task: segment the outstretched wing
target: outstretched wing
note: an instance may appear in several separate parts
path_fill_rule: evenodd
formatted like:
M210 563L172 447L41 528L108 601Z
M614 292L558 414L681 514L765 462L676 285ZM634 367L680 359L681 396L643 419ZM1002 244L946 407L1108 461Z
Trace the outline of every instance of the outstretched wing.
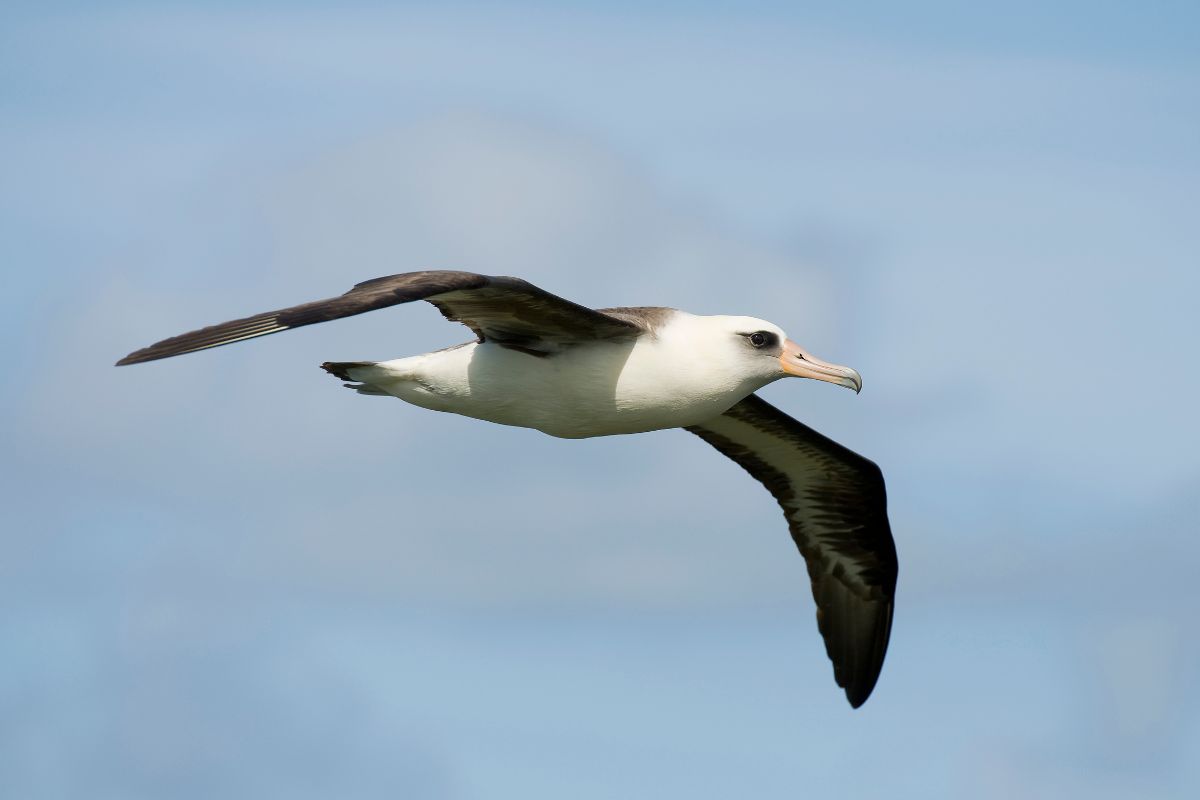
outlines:
M817 606L817 620L837 681L853 707L859 707L869 697L882 668L891 628L898 563L886 511L886 495L882 473L875 464L800 423L753 394L722 415L697 426L687 428L743 467L769 490L782 507L793 538L807 565Z
M482 342L487 340L542 356L579 342L637 337L643 330L636 324L565 300L518 278L489 276L457 271L420 271L379 278L359 283L343 295L215 325L164 340L124 357L116 365L132 364L179 355L417 300L431 301L448 319L467 324Z

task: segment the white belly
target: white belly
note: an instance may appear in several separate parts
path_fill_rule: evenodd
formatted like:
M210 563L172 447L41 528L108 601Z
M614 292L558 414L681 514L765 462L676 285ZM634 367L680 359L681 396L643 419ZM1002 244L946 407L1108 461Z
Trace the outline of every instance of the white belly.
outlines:
M632 433L696 424L720 414L767 381L721 380L703 368L702 358L689 364L642 338L635 342L582 345L560 354L538 357L489 343L477 343L353 370L353 377L413 404L430 409L455 413L502 424L533 428L557 437L576 438Z

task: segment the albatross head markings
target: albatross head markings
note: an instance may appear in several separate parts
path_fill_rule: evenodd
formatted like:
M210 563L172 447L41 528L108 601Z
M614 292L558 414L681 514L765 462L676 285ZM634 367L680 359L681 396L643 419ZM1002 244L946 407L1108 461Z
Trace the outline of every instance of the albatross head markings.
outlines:
M692 318L703 321L702 325L690 325L687 333L703 350L707 359L719 363L723 369L736 374L748 383L757 383L760 387L783 377L803 377L830 382L860 392L862 385L861 376L853 369L822 360L791 340L779 326L755 317L716 315Z

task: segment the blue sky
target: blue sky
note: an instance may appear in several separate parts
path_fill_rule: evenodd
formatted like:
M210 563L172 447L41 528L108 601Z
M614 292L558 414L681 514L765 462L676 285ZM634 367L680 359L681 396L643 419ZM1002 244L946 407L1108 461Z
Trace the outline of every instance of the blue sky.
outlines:
M9 521L0 543L0 786L19 797L263 796L556 797L777 795L829 791L852 797L1186 797L1200 780L1200 654L1193 636L1200 458L1195 361L1200 164L1196 10L1188 4L1008 4L1001 10L934 2L896 11L886 4L707 6L478 6L127 4L8 8L0 22L0 247L4 263L3 501ZM903 569L892 648L875 696L857 713L844 704L818 641L805 574L777 509L759 486L681 431L572 443L349 394L315 368L322 360L399 357L470 338L427 307L405 308L144 367L112 369L125 352L195 326L339 292L362 279L429 266L519 275L586 305L652 304L771 318L812 351L863 373L862 396L793 381L764 391L773 403L882 464Z

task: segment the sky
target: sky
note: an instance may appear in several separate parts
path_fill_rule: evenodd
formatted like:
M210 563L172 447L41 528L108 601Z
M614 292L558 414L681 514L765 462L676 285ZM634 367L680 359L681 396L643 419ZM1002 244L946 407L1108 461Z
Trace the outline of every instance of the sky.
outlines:
M265 797L545 798L792 796L1187 798L1200 786L1199 589L1200 379L1193 369L1200 290L1200 13L1190 3L916 4L668 3L651 11L623 4L9 4L0 13L0 331L8 364L1 378L0 795L26 798ZM136 348L198 326L339 293L364 279L426 267L517 275L586 306L654 305L769 318L812 352L863 374L861 396L800 380L765 388L768 400L883 467L901 568L891 649L873 697L854 712L835 685L816 628L805 570L772 499L735 466L680 430L571 442L348 393L317 368L320 361L397 358L470 339L424 303L182 358L116 370L111 363Z

